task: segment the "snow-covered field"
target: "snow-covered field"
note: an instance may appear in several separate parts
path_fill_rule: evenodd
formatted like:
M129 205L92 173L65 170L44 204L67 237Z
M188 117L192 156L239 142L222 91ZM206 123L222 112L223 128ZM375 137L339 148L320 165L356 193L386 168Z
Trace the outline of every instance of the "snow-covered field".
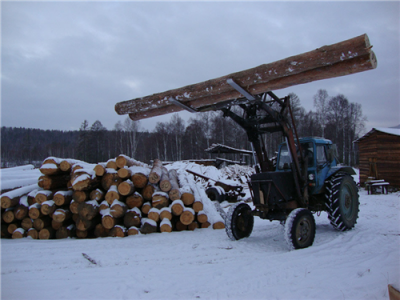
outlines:
M1 299L222 299L388 299L387 284L400 285L400 192L384 195L369 195L361 188L360 193L360 211L358 223L352 232L336 232L329 223L325 212L316 218L317 228L313 247L289 252L283 236L283 227L277 222L271 222L255 218L254 233L248 238L236 242L229 240L224 230L198 229L188 232L158 233L120 238L45 240L34 240L26 238L17 240L1 239Z

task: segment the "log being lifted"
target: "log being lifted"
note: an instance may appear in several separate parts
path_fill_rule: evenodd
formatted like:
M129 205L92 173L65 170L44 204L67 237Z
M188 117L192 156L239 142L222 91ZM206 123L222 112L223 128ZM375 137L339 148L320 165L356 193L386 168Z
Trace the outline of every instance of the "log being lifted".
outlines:
M363 35L334 44L322 47L312 51L293 56L274 62L199 83L168 91L130 100L120 102L115 105L116 112L121 115L128 114L132 120L138 120L184 110L181 106L174 105L169 99L175 99L189 107L203 111L210 109L216 104L223 105L244 97L232 87L226 80L231 79L252 94L255 95L296 85L324 79L339 77L377 68L377 60L367 35Z

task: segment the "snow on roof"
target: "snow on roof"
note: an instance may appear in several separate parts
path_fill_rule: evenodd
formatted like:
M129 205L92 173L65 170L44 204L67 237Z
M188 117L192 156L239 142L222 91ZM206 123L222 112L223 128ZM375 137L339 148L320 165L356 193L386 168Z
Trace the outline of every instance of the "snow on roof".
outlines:
M378 127L374 128L363 136L353 142L358 142L366 138L372 134L377 131L382 132L388 134L399 136L400 136L400 128L391 128Z

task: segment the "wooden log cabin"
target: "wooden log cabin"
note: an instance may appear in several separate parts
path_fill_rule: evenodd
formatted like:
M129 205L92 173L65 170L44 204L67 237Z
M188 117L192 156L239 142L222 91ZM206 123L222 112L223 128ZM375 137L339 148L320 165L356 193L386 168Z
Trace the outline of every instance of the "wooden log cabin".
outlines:
M360 185L363 187L369 176L375 179L382 179L390 183L390 186L400 188L400 125L394 128L374 128L362 137L355 141L358 145L359 151Z

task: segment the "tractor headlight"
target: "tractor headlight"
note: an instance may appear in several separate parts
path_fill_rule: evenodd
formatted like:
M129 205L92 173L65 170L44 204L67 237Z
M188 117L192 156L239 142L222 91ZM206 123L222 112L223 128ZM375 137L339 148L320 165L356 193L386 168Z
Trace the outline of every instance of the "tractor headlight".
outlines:
M313 173L311 173L308 175L308 179L311 181L313 181L315 178Z

